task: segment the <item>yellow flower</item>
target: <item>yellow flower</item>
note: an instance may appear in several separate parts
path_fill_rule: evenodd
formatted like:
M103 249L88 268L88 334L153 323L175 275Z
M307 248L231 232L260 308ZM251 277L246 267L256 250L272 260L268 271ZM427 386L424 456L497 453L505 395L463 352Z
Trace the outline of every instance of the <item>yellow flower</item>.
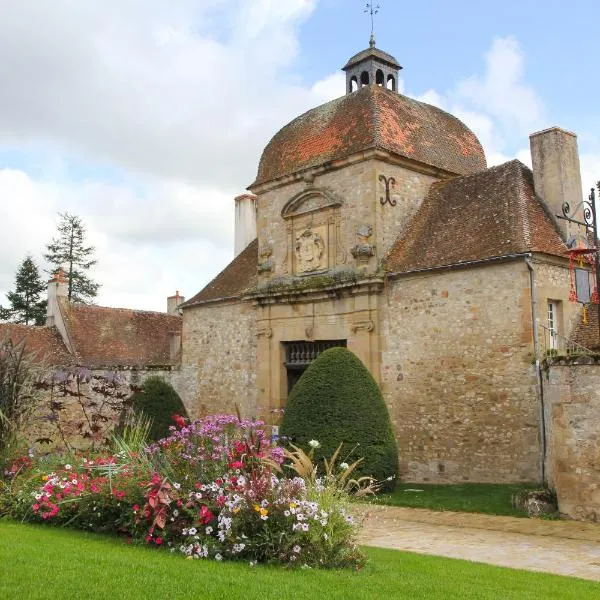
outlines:
M289 504L289 507L292 508L292 509L297 507L297 504L292 502L292 503Z
M268 510L264 508L260 508L260 512L261 516L265 516L268 515Z
M234 507L232 511L235 515L236 514L240 511L240 508L238 507Z
M48 480L48 476L47 475L43 475L41 479L43 480L41 481L46 481Z
M260 512L261 508L258 504L255 504L253 507L256 512Z

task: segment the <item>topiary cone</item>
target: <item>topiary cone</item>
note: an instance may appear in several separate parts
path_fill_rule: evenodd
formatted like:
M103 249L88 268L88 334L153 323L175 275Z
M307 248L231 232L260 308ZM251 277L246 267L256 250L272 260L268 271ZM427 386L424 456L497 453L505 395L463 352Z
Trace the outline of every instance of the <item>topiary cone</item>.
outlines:
M327 350L318 356L299 379L289 396L280 430L280 434L304 449L309 450L309 441L316 440L321 444L316 450L314 457L322 466L322 458L329 458L340 443L344 444L338 461L350 463L359 458L365 458L355 472L356 477L364 475L371 476L382 482L390 477L394 478L383 485L385 489L393 488L398 474L398 455L396 441L388 411L378 385L360 359L346 348L336 347Z

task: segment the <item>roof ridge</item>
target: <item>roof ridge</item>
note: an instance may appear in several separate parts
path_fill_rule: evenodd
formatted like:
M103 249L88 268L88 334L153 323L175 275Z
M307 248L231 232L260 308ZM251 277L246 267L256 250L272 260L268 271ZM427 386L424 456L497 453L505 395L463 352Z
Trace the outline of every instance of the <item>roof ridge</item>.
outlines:
M531 250L532 246L532 237L531 233L532 229L530 219L528 202L525 193L525 188L522 175L523 175L523 169L518 169L519 174L516 178L517 196L517 202L519 206L520 225L519 229L523 236L523 239L526 249ZM514 167L518 167L518 163L522 165L519 160L510 161L511 169Z

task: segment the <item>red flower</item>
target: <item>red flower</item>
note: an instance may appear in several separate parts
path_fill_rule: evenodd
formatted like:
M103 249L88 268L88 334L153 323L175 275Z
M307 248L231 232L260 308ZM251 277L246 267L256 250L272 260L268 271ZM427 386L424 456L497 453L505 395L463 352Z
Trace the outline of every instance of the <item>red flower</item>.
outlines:
M156 538L155 541L156 545L161 545L163 542L162 538L158 537L160 538Z
M243 463L240 461L234 461L229 464L229 467L232 469L242 469L243 467Z
M186 426L186 420L181 416L177 414L173 414L172 417L173 420L179 428L182 428Z
M210 510L205 504L201 508L199 515L200 519L200 523L203 525L206 525L212 521L214 517L213 513Z
M134 503L133 507L132 507L134 512L137 512L139 509L139 505L135 504Z

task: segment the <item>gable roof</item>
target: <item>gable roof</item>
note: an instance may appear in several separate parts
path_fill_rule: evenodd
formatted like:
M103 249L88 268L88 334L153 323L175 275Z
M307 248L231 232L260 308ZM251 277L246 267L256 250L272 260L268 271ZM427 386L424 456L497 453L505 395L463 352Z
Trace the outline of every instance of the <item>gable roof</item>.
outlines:
M245 291L254 288L257 283L258 253L258 239L255 239L222 271L197 294L179 307L184 308L212 301L237 298Z
M181 333L181 316L164 313L78 304L69 304L66 298L60 298L60 309L69 338L75 351L78 363L93 368L116 366L158 366L174 364L170 352L172 335Z
M386 260L386 270L392 274L432 268L534 251L564 257L567 249L559 234L554 221L534 192L532 172L517 159L475 174L441 181L433 184L403 237L398 240L391 249Z
M57 330L52 327L41 326L23 325L8 323L0 323L0 341L10 338L14 345L24 341L26 350L31 353L35 360L40 362L49 366L65 366L73 364L74 360L72 356L67 350Z
M319 166L369 149L380 149L453 174L469 174L486 168L485 154L478 139L468 127L454 116L438 108L376 85L365 85L360 89L304 113L278 131L264 149L260 161L256 181L248 188L309 168Z

